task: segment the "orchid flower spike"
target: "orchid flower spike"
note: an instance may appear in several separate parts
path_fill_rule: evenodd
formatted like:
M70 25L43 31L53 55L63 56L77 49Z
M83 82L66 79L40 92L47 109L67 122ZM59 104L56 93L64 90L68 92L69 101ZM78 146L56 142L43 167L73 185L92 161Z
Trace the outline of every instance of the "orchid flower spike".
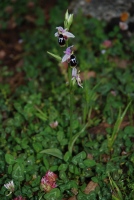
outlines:
M60 26L61 27L57 27L55 28L59 31L55 33L55 37L59 37L59 35L63 35L66 39L69 38L74 38L75 36L71 33L66 30L68 29L64 29Z
M73 51L72 50L71 48L73 47L73 45L69 47L65 50L67 51L64 51L64 55L65 54L62 59L62 62L64 62L70 59L70 55L71 56Z

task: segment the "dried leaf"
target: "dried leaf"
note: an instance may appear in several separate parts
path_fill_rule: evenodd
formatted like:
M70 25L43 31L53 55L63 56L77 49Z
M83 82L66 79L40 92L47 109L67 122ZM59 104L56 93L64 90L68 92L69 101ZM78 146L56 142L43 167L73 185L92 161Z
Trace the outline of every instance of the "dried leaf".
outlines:
M30 15L26 15L25 18L28 22L35 23L35 17Z
M6 52L4 50L0 50L0 59L4 59L5 55L6 57Z
M71 197L67 200L77 200L76 196L72 196L74 197Z
M91 78L92 77L96 77L96 73L93 71L85 71L80 73L81 80L86 80Z
M89 153L87 155L87 159L93 160L93 155Z
M114 62L117 66L117 67L125 69L126 68L127 68L130 63L130 61L123 59L117 58L119 57L115 57L113 58L109 58L109 59L110 62Z
M89 194L90 192L95 190L95 189L98 185L99 184L92 181L90 181L84 191L86 193L84 194Z

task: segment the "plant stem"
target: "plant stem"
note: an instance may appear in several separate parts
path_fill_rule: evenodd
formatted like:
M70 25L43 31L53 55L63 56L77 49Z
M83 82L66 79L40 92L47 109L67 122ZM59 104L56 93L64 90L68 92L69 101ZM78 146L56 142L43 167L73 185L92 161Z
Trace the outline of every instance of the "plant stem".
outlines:
M72 137L73 125L73 116L74 102L74 92L73 88L71 84L71 69L70 67L68 71L69 73L69 84L70 88L69 95L69 100L70 114L70 126L69 135L70 141Z

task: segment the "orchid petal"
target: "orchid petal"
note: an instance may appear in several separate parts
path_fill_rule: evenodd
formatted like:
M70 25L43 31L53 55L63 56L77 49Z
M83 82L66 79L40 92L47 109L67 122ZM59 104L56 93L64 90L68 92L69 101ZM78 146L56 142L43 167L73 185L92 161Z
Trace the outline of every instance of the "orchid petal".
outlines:
M80 87L83 88L83 86L78 82L77 82Z
M58 37L59 35L57 31L54 35L56 36L54 37Z
M67 61L70 57L70 55L65 54L62 59L62 63L63 62Z
M64 29L60 26L61 27L56 27L56 29L57 29L59 33L63 33L64 31Z
M77 80L77 84L82 88L84 87L81 85L81 80L78 74L78 77L75 79Z
M63 35L69 38L74 38L75 36L71 33L67 31L63 33Z
M77 74L77 69L74 67L73 66L72 73L72 77L75 78L76 78Z

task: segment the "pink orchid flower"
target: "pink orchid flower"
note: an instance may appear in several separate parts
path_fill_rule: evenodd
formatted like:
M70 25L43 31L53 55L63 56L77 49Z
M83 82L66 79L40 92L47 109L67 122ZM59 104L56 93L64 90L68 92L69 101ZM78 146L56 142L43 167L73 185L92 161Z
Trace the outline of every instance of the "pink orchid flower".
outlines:
M65 52L64 50L64 54L65 54L62 59L62 62L64 62L70 59L70 57L72 53L72 49L70 49L74 46L71 46L67 48Z
M60 33L61 34L67 38L74 38L75 36L71 33L66 30L68 29L64 29L60 26L61 27L57 27L55 28L59 31L55 33L55 37L59 37Z

